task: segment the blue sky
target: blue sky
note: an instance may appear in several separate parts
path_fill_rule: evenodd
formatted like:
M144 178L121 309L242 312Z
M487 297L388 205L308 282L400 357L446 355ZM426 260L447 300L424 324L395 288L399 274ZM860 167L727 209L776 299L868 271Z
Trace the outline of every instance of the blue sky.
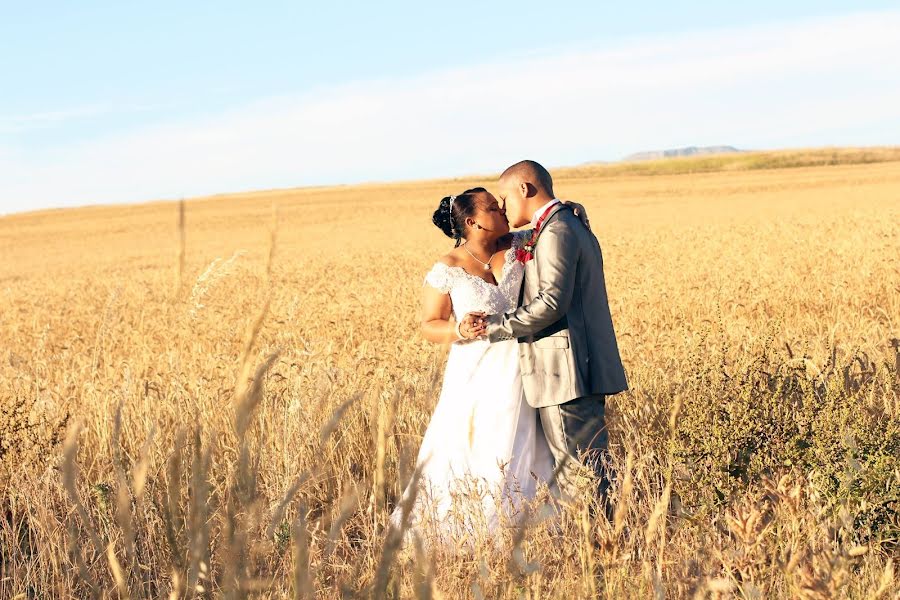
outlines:
M276 187L447 176L497 171L525 155L555 166L618 158L633 151L696 144L730 144L752 148L900 144L900 9L895 2L763 0L752 3L700 2L585 2L321 3L282 2L28 3L0 1L0 213L81 204L124 202Z

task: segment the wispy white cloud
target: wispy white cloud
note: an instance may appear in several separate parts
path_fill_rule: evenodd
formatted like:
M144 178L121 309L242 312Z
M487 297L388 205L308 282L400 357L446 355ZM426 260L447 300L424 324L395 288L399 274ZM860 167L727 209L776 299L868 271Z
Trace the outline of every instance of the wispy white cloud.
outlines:
M59 110L10 115L0 115L0 134L7 134L25 132L36 129L43 129L74 121L105 116L147 112L173 107L175 103L129 104L102 103L68 108Z
M62 110L13 115L0 115L0 133L12 133L45 126L65 121L98 115L108 111L107 107L97 105L79 107Z
M411 78L357 82L303 94L266 99L185 122L176 121L36 152L0 146L0 211L79 203L112 202L306 184L450 175L501 170L509 162L528 156L554 166L619 156L635 150L679 145L725 143L759 148L788 145L900 143L900 46L900 10L743 28L627 40L605 48L576 48L546 56L540 54L430 73Z

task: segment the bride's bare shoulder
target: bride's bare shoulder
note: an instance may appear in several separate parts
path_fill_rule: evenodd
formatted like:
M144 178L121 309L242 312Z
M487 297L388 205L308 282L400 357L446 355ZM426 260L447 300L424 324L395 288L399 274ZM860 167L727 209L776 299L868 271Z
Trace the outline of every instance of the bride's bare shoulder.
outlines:
M461 253L461 248L455 248L443 256L438 259L437 261L450 267L455 267L460 265Z

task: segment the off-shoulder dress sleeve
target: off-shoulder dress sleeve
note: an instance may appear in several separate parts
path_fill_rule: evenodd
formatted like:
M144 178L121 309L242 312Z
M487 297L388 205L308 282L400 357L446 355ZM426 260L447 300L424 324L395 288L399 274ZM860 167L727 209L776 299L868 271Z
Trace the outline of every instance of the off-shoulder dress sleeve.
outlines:
M453 286L453 276L450 267L444 263L438 262L432 268L425 277L424 283L444 293L449 293Z

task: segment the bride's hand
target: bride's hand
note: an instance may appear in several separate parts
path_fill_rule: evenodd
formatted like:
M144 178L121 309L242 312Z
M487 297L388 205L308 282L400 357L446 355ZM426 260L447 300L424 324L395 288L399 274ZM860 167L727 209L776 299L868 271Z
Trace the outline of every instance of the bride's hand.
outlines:
M479 312L473 312L465 315L459 324L458 331L463 338L468 340L475 339L482 336L486 333L486 328L485 313Z
M583 205L575 202L570 201L566 201L565 204L573 209L575 215L578 216L585 225L589 230L591 229L589 219L587 215L587 211Z

